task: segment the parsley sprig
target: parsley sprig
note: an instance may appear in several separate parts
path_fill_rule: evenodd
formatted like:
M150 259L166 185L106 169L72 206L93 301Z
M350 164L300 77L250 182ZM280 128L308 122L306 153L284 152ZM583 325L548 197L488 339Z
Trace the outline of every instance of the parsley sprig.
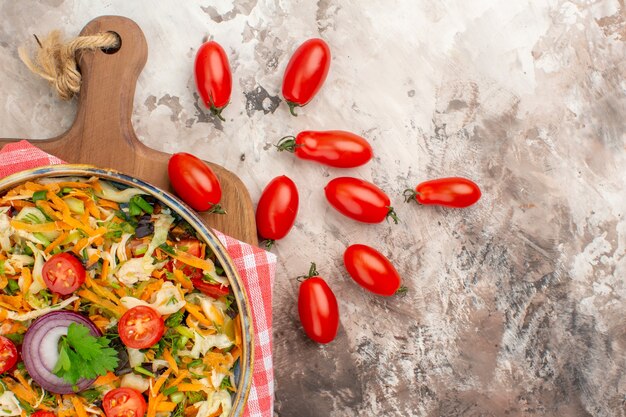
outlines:
M54 374L72 384L76 384L78 380L84 378L89 379L105 375L108 371L112 371L116 369L118 362L117 351L109 346L110 341L105 337L95 337L90 334L90 330L84 325L75 323L71 323L68 328L67 336L63 336L60 340L59 345L59 358L53 372Z

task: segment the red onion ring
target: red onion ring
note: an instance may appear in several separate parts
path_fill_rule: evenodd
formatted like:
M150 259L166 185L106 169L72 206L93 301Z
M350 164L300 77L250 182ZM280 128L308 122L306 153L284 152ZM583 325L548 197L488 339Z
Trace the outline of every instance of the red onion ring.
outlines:
M29 328L25 335L22 347L22 356L25 367L32 379L44 389L57 394L70 394L84 390L94 383L95 379L80 379L74 386L63 379L56 376L52 371L58 359L58 342L61 336L67 333L67 329L71 323L82 324L90 330L90 334L99 338L102 334L92 321L78 313L62 310L49 313L37 319Z

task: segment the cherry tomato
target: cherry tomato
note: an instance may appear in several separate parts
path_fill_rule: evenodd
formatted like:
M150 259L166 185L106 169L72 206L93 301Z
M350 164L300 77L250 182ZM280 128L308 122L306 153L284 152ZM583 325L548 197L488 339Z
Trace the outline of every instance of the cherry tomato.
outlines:
M0 336L0 374L5 372L9 370L14 367L17 362L18 358L18 353L15 344L9 339L3 336Z
M415 191L408 189L403 192L407 202L414 199L420 204L429 205L438 205L455 208L464 208L474 204L481 198L481 192L477 184L468 179L460 177L450 177L426 181L418 184Z
M315 161L330 166L340 168L351 168L363 165L369 161L373 156L373 150L369 143L363 138L355 134L344 131L304 131L299 133L296 137L291 136L287 136L281 139L277 145L279 151L288 151L294 153L298 157L302 159Z
M49 411L41 410L39 410L30 415L30 417L56 417L56 416L53 412Z
M218 179L210 167L201 160L193 155L186 153L176 153L170 159L168 165L168 173L171 184L178 196L190 206L197 211L208 211L214 213L224 214L225 213L219 205L222 195L221 187Z
M132 388L124 387L120 388L117 388L107 392L102 401L103 408L107 417L141 417L145 415L147 408L146 401L140 392Z
M309 103L315 94L319 91L327 76L329 70L331 58L330 49L324 40L315 38L306 41L294 52L286 68L283 81L282 92L289 106L291 114L295 116L294 108L303 106Z
M333 292L323 278L319 277L315 268L315 264L311 264L311 268L308 275L300 285L298 301L298 308L300 320L304 330L308 337L314 341L323 344L331 342L336 336L339 324L339 313L337 301Z
M382 190L372 183L352 177L339 177L330 181L325 188L326 198L333 207L346 216L358 221L366 223L379 223L390 216L397 225L398 220L389 198Z
M259 201L256 212L256 220L258 233L263 239L267 239L266 245L269 249L275 240L279 240L286 236L294 224L298 210L299 204L299 196L297 188L294 182L286 176L280 176L275 178L267 185L262 194Z
M206 281L201 278L192 278L191 281L194 287L203 293L216 299L229 294L229 287L222 285L218 283L214 283Z
M80 261L76 257L69 253L61 253L54 255L45 262L42 269L42 277L47 287L54 292L63 295L67 295L72 293L77 289L85 282L86 274L85 268Z
M224 119L221 114L224 108L228 105L232 90L232 77L228 59L224 49L217 43L212 40L203 44L198 50L195 60L195 79L197 88L201 98L206 106L214 114L224 121Z
M152 346L160 340L164 333L164 320L153 308L146 306L137 306L130 309L123 314L118 325L118 331L121 341L128 347L138 349L144 349Z
M357 284L369 291L379 295L388 296L394 295L400 288L400 277L396 269L384 255L371 247L360 244L355 244L348 247L344 254L344 264L349 274Z
M203 275L203 271L199 268L196 268L177 260L171 260L164 266L169 272L173 272L174 267L181 270L185 275L191 279L197 278L201 279ZM203 257L203 245L198 239L183 239L173 245L178 249L196 257Z

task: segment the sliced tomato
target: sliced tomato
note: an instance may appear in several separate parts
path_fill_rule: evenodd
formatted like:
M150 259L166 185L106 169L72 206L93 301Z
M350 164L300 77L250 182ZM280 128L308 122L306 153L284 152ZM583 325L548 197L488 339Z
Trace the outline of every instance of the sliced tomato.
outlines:
M203 293L216 299L229 294L229 287L222 285L218 283L212 283L204 280L200 278L192 278L191 281L194 287Z
M52 412L51 411L39 410L30 415L32 416L30 417L56 417L56 415Z
M9 339L3 336L0 336L0 373L3 373L11 369L17 363L18 357L18 353L15 344Z
M105 413L107 417L144 417L147 408L146 401L139 391L131 388L124 387L122 388L117 388L110 391L104 396L102 403Z
M86 272L84 266L76 257L69 253L61 253L53 256L44 263L42 270L42 277L47 287L54 292L63 295L67 295L72 293L82 285L85 281Z
M160 340L164 333L164 320L155 310L147 306L139 306L129 309L121 318L118 325L118 332L123 343L130 348L141 349L147 348L152 346Z
M192 267L178 260L167 262L166 269L170 272L172 272L174 268L179 269L188 277L192 279L201 279L203 275L202 269ZM173 245L178 249L196 257L202 257L202 251L203 243L196 239L183 239Z

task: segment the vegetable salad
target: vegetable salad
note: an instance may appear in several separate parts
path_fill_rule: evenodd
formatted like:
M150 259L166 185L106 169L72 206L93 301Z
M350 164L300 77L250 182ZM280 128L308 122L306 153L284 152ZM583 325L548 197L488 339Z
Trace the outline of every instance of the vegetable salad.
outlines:
M199 417L228 416L235 388L234 374L242 347L241 326L235 301L227 279L215 257L190 226L174 212L140 190L93 178L46 178L16 186L0 199L0 416L77 416L100 415L108 417L174 416Z

